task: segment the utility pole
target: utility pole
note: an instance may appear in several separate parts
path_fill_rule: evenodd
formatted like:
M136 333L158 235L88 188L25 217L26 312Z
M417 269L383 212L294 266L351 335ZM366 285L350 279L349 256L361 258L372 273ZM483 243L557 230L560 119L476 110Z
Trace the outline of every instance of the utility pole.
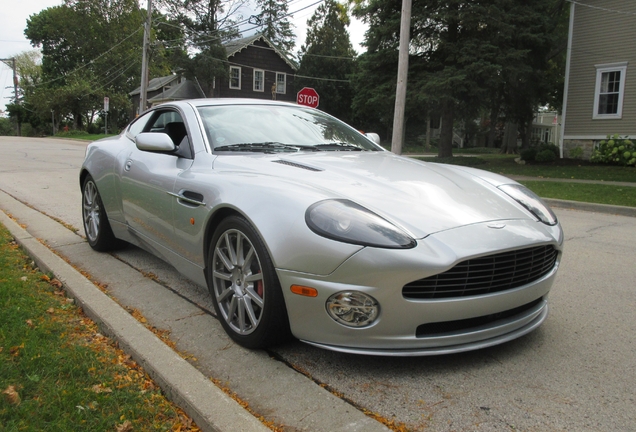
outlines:
M147 19L144 25L143 56L142 54L141 86L139 114L143 113L147 107L147 96L148 74L148 50L150 38L152 6L152 0L148 0L147 7Z
M6 62L11 61L13 65L11 65L13 72L14 95L16 107L19 103L18 92L18 83L19 83L17 74L16 59L14 58L10 58L8 59L0 59L0 61L4 62L9 66ZM18 116L17 123L17 136L21 136L21 122Z
M397 154L401 154L404 138L406 91L407 85L410 32L411 10L412 0L402 0L402 8L399 49L398 72L393 128L391 151Z

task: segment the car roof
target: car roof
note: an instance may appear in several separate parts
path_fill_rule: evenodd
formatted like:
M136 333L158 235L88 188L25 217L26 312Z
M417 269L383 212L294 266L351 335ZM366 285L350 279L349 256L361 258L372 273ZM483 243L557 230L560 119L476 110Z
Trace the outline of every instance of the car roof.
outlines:
M236 105L270 105L304 107L295 103L263 99L235 98L204 98L200 99L195 99L171 102L166 104L179 105L186 104L194 107L211 106Z

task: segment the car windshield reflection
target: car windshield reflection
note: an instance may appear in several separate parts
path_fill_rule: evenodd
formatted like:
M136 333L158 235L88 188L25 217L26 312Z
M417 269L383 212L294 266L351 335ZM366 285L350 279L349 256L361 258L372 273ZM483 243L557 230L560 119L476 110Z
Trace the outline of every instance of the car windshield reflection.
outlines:
M318 110L282 105L238 105L234 106L206 106L198 108L209 141L214 151L262 152L267 153L309 151L381 151L382 149L359 132L340 121Z

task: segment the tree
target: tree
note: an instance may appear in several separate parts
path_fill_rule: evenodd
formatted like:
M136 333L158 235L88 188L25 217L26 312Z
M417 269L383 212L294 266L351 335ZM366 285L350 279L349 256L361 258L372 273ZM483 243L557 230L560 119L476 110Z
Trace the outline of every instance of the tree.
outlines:
M350 22L346 8L334 0L327 0L318 7L313 15L307 22L308 28L305 44L301 47L299 55L301 61L296 82L298 89L307 86L315 88L320 96L320 105L321 109L347 122L351 122L352 87L348 81L354 69L353 61L356 54L351 44L347 27ZM317 77L322 79L309 78Z
M288 18L288 2L277 0L257 0L257 4L260 10L258 17L258 21L261 27L261 33L278 48L290 56L295 46L295 35L293 31L293 27Z
M555 44L555 29L565 0L539 0L529 3L524 0L421 0L413 4L411 27L410 61L408 89L417 106L439 111L442 119L439 157L452 156L453 127L457 119L465 123L479 117L480 111L485 109L498 114L501 107L509 122L523 124L547 93L546 72L548 66L547 57ZM358 0L354 12L370 24L365 43L368 47L368 58L380 61L390 57L396 48L399 35L399 18L400 2L396 0ZM379 67L368 61L360 63L362 67ZM407 101L407 115L412 115L413 107ZM367 77L371 74L363 70L360 76ZM364 103L359 98L353 105ZM389 67L383 62L385 74Z
M42 61L40 81L23 84L26 106L30 106L42 122L50 122L52 110L58 121L71 118L75 126L80 128L91 125L103 106L103 97L108 96L111 101L111 118L122 126L129 120L120 114L129 111L128 92L139 86L144 15L140 9L137 0L113 0L106 2L98 0L66 0L62 5L45 9L29 17L25 34L34 47L41 47ZM175 44L174 40L179 38L181 30L169 26L155 32L167 41L172 40L170 47L163 43L154 44L151 53L151 73L164 76L172 69L170 60L175 52L184 51L184 44ZM157 11L154 16L161 22L161 14Z
M224 78L228 76L227 55L223 42L240 36L235 18L241 19L237 11L246 4L247 0L161 0L159 4L168 11L167 16L184 31L184 43L196 51L193 56L181 55L178 60L187 78L199 81L207 95L211 96L213 85L215 78Z

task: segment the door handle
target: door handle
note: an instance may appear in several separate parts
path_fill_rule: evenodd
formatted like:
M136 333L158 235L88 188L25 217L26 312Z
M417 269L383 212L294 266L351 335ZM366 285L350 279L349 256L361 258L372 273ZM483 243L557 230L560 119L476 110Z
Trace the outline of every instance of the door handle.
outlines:
M181 203L185 203L196 206L205 206L205 202L203 202L203 195L195 192L184 190L178 194L171 192L166 192L171 196L175 197Z
M124 169L126 170L124 171L130 171L131 167L132 167L133 161L129 159L129 160L126 161Z

